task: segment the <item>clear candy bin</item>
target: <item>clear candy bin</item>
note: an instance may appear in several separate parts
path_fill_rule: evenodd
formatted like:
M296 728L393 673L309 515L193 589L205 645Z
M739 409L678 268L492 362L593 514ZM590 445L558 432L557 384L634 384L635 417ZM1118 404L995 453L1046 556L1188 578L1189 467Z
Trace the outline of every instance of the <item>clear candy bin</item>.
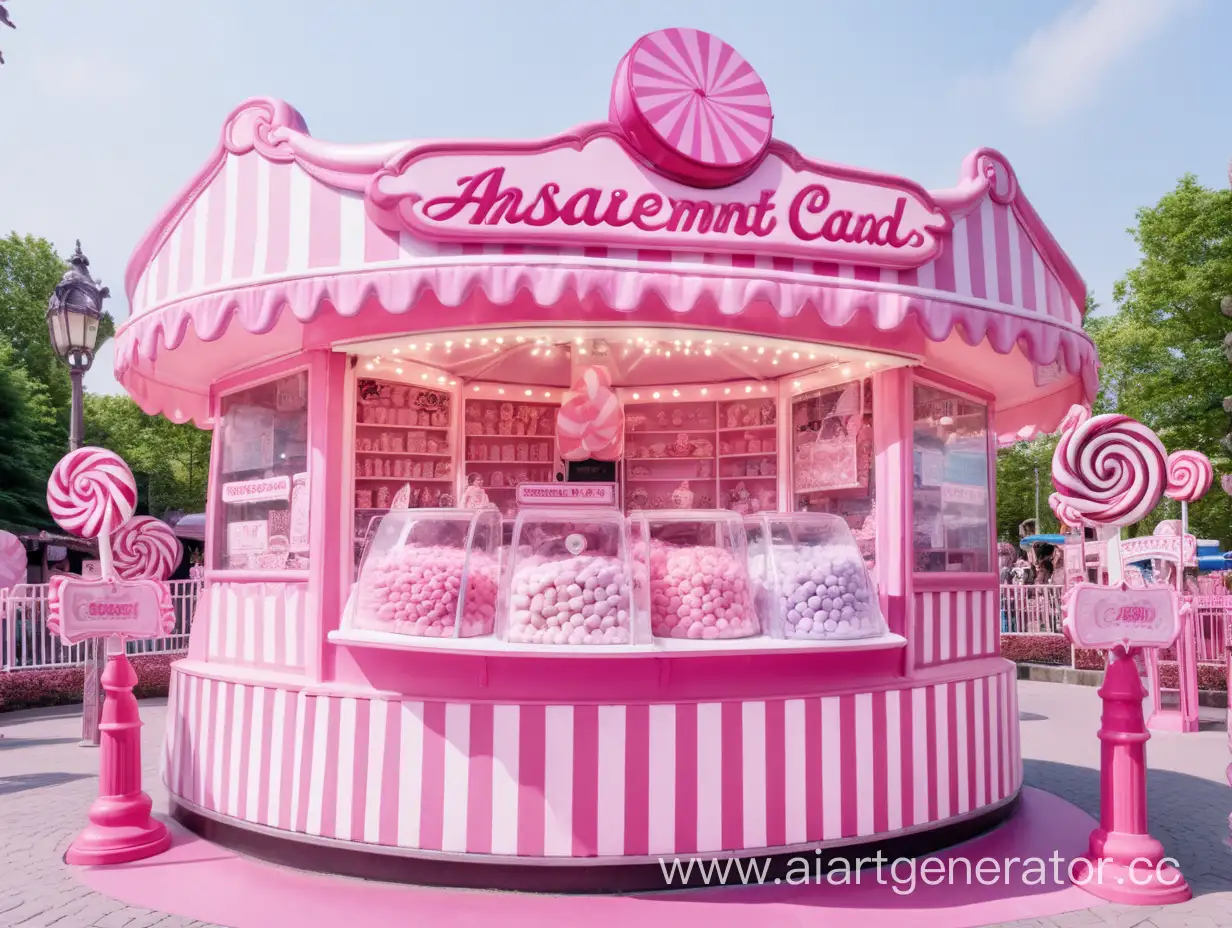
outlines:
M741 638L756 635L760 629L749 587L746 532L740 515L725 510L642 511L630 517L635 569L637 603L642 614L649 614L652 634L657 638L720 639Z
M858 547L844 519L824 513L768 513L749 519L746 525L749 539L750 567L758 613L772 637L809 640L837 640L877 637L886 631L875 590Z
M632 601L632 579L626 521L618 511L601 509L545 509L521 508L514 522L502 588L499 632L509 642L542 645L622 645L648 643L649 638L635 617Z
M348 608L353 628L425 637L474 637L493 633L499 580L500 514L494 509L477 510L430 508L394 510L385 515L367 544Z

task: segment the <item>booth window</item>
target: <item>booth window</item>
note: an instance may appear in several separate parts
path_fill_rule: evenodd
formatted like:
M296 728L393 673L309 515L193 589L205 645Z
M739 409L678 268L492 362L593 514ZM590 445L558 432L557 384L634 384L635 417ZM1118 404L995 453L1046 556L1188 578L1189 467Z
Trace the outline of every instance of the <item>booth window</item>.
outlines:
M309 567L309 513L307 447L308 423L308 372L301 371L223 396L215 451L220 455L215 486L215 568L246 570L301 570Z
M824 387L799 394L792 399L790 432L793 504L794 511L826 512L838 515L846 521L868 566L875 567L876 501L873 459L872 379L863 379Z
M914 388L913 447L913 545L915 572L985 572L989 570L990 520L988 414L986 405L927 384L917 383Z

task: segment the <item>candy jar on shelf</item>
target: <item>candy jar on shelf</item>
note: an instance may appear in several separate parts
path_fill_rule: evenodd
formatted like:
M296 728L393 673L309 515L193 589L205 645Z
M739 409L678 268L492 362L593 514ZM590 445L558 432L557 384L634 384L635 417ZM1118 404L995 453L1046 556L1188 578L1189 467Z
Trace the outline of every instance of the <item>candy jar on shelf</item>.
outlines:
M381 485L377 490L376 497L377 508L382 509L388 509L390 504L390 491L388 486Z
M744 482L742 481L737 483L731 494L731 510L739 514L744 515L750 514L752 510L750 499L750 494Z
M758 634L760 630L747 574L747 542L742 518L728 511L639 512L629 517L639 614L649 614L653 636L661 638L704 639L742 638Z
M758 516L759 528L750 532L750 572L759 614L764 628L774 637L809 640L838 640L879 636L886 632L877 595L856 541L843 518L825 513L769 513Z
M611 646L647 642L649 637L634 612L632 582L626 521L616 510L530 509L521 509L516 516L500 602L498 632L512 643L552 646Z
M464 431L468 435L474 435L481 434L483 430L483 426L479 406L473 402L467 402L466 407Z
M383 518L364 551L359 577L347 606L343 625L352 629L424 637L473 637L493 632L499 580L500 521L496 510L434 509L398 509Z
M469 476L468 485L462 494L461 505L462 509L481 509L492 506L484 489L484 483L482 475L476 473Z
M671 496L672 506L677 509L690 509L693 507L694 493L690 490L688 481L684 481L674 490Z

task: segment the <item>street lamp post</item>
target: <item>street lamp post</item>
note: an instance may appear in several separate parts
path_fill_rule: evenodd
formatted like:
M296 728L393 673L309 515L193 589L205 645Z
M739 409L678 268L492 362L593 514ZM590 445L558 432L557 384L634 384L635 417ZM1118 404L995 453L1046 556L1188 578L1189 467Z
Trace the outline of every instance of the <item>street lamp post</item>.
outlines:
M102 301L110 296L109 289L89 275L89 259L83 254L78 240L70 265L49 299L47 314L49 333L55 351L69 369L72 386L70 432L70 451L82 446L84 434L83 391L83 377L92 365L102 311ZM105 648L101 643L102 639L92 639L91 652L86 661L83 695L82 745L96 746L100 743L99 724L103 697L101 683L102 670L105 663Z

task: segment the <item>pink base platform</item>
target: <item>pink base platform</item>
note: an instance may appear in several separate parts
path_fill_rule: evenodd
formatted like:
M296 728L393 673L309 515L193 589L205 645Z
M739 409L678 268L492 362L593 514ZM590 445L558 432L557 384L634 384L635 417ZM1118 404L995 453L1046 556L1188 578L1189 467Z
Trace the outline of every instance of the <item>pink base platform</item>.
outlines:
M739 928L766 923L837 928L899 928L903 925L957 928L1054 915L1098 905L1100 900L1072 885L1053 883L1050 863L1044 885L1026 885L1019 869L1007 886L1003 877L993 885L965 884L966 865L956 866L957 884L919 885L912 894L896 892L887 872L885 885L878 885L875 872L866 871L859 885L771 885L622 896L558 896L416 888L309 874L256 862L176 829L172 849L157 858L111 868L82 868L77 877L92 889L132 904L237 928L262 928L274 924L293 924L300 928L336 928L337 924L406 925L408 912L414 912L416 923L428 925L500 925L510 928L584 923L595 928L622 928L635 920L645 928L702 922L713 928ZM1056 852L1067 861L1085 852L1093 821L1087 814L1054 795L1026 787L1018 815L992 832L938 855L941 860L964 859L974 867L980 859L1049 858Z

